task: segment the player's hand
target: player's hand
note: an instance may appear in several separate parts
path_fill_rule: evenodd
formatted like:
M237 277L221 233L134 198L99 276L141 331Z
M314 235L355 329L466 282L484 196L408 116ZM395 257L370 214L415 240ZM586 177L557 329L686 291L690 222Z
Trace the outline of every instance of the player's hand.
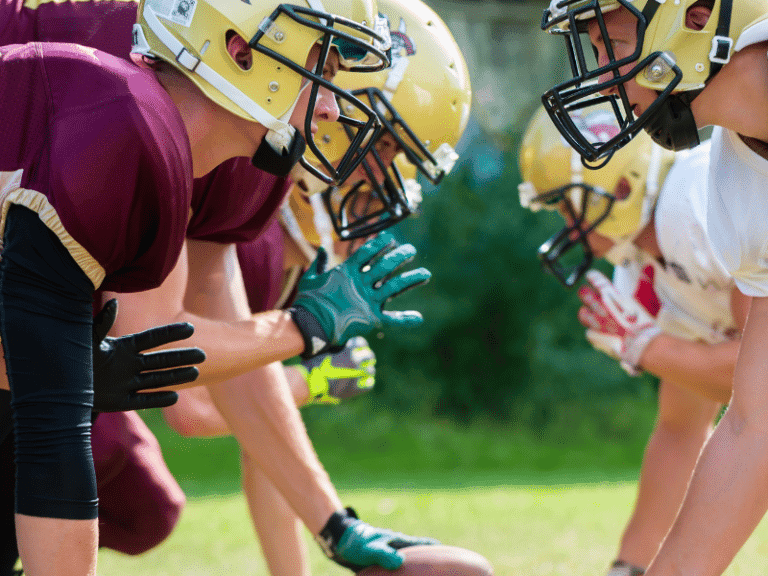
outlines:
M398 271L415 257L416 249L410 244L399 245L390 233L381 233L364 244L343 263L330 270L325 270L328 255L320 248L316 259L299 281L297 296L290 311L293 319L303 336L306 347L301 357L307 358L341 346L351 337L366 334L372 330L384 326L410 327L420 325L424 319L418 311L384 311L383 306L397 295L427 282L432 274L423 267L405 272Z
M651 340L661 332L656 325L654 319L638 301L631 297L621 295L606 276L595 270L589 270L586 275L589 284L579 288L579 298L583 304L578 314L579 321L588 329L586 333L587 338L594 347L619 360L622 367L631 375L640 374L639 362L643 352Z
M334 513L316 539L327 556L338 564L357 572L368 566L377 565L390 570L394 570L400 567L405 559L397 550L417 545L434 545L440 543L434 539L413 537L386 529L377 528L358 519L354 509L348 508L342 511Z
M306 380L309 390L311 403L328 404L338 404L343 399L347 399L359 395L372 389L375 382L375 371L376 357L365 338L358 336L350 339L340 352L323 354L302 361L297 367Z
M117 337L106 336L117 318L117 301L113 299L106 303L100 312L94 317L93 334L94 412L112 412L171 406L179 398L175 391L138 392L195 381L200 371L191 364L198 364L205 360L205 353L198 348L184 348L142 353L148 349L188 338L194 333L194 327L187 322L155 327L140 333Z

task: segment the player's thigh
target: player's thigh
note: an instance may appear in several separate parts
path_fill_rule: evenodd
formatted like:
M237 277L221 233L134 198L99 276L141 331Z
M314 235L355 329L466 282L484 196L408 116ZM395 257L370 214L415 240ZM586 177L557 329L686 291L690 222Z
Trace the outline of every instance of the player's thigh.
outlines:
M720 409L721 405L669 380L662 380L659 387L659 424L677 431L703 432L708 430Z

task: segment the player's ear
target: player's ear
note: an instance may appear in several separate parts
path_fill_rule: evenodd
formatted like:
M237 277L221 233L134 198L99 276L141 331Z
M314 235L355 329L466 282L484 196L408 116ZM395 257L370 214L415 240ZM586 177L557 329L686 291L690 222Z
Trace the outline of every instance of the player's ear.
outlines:
M231 29L227 34L227 48L228 52L233 59L242 69L247 70L251 68L252 64L252 52L250 47L246 41L238 34Z
M700 0L691 6L686 13L686 21L685 26L692 30L702 30L709 20L712 10L713 4L713 0Z

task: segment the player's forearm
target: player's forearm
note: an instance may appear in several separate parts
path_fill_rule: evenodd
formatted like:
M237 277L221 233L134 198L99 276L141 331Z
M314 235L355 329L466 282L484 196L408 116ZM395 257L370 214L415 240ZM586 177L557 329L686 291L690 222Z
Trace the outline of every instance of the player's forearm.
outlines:
M708 398L724 404L730 402L734 370L739 348L739 341L729 341L714 345L686 340L665 334L660 334L649 343L641 356L640 363L642 368L660 378L672 381Z
M327 473L317 457L285 380L283 365L275 363L248 374L209 388L213 399L245 453L260 466L312 533L317 535L333 512L343 507Z
M768 434L759 427L751 427L733 410L729 408L701 454L686 496L677 518L645 576L677 576L681 574L694 574L698 576L717 576L723 572L757 525L768 507L768 492L764 489L768 478Z
M201 374L194 383L176 388L218 383L276 361L281 361L299 354L305 349L301 334L287 312L276 310L254 315L250 320L236 321L226 321L208 318L194 314L179 306L165 307L147 297L146 293L128 294L108 294L107 297L118 297L119 311L113 330L114 334L128 334L142 331L151 327L177 322L190 322L195 328L194 334L188 339L167 347L195 346L200 348L206 353L206 361L197 366Z

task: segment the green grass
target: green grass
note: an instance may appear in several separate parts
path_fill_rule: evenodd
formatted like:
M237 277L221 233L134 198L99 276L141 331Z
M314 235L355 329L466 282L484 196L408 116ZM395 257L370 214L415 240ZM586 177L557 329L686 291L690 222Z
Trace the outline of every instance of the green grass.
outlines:
M457 490L441 489L375 490L343 491L344 500L355 504L362 516L372 523L412 533L434 536L445 543L472 549L486 556L494 566L497 576L602 576L615 553L619 536L631 510L635 487L633 482L620 483L483 487ZM223 574L261 575L266 573L240 494L223 497L194 499L190 501L179 525L169 540L144 556L133 558L106 551L100 554L99 575L131 575L183 576ZM761 525L726 573L730 576L764 576L768 544L768 525ZM326 560L315 544L308 540L314 576L341 576L349 573Z
M535 432L523 426L478 421L467 427L447 421L398 416L354 403L333 408L319 407L304 410L309 432L345 503L354 506L367 522L413 534L435 537L445 543L478 551L490 560L499 576L603 576L617 549L618 542L633 505L642 450L653 423L655 406L652 398L625 405L613 398L611 418L588 418L583 411L564 406L549 419L550 427ZM127 557L108 550L101 552L98 573L103 576L146 575L184 576L222 574L267 575L239 486L237 444L230 438L195 440L180 438L168 430L155 412L144 415L160 440L169 466L190 498L175 533L159 547L139 557ZM761 525L725 574L729 576L764 576L768 546L768 525ZM349 573L328 561L307 535L314 576L341 576Z

